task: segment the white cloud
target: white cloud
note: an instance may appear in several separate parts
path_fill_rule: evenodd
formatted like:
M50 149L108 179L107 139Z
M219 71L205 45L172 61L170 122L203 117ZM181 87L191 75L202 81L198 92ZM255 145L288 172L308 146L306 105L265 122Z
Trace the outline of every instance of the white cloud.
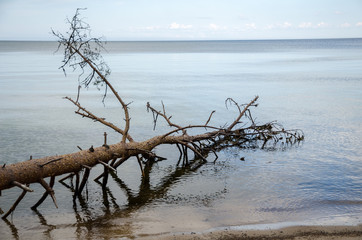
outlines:
M320 22L316 24L314 24L311 22L303 22L299 24L298 27L299 28L305 29L316 28L321 28L328 27L329 25L328 23L324 22Z
M309 28L313 27L313 26L311 22L305 22L301 23L297 26L300 28Z
M256 29L257 28L255 23L247 23L249 24L245 24L245 27L248 29Z
M216 24L210 23L208 26L209 29L212 30L216 31L221 30L226 30L229 28L226 26L221 26Z
M211 24L213 23L209 24L209 29L214 30L219 30L220 28L221 27L215 24Z
M318 23L316 27L319 28L327 27L328 25L328 24L324 22L319 22L321 23Z
M151 31L161 29L161 27L159 26L148 26L146 27L145 28L145 29Z
M284 28L288 28L292 27L292 24L288 22L283 22L285 23L281 24L281 27Z
M274 24L268 24L266 27L267 30L275 29L276 28Z
M362 22L359 22L357 23L356 24L357 27L362 27Z
M294 25L292 23L288 22L283 22L285 23L269 24L263 29L271 30L274 29L285 29L290 28Z
M188 25L180 24L173 22L175 23L171 23L169 26L169 29L190 29L194 26L191 25Z
M340 27L344 28L348 28L351 27L351 24L346 22L346 23L341 24Z
M214 31L223 31L231 29L229 28L231 27L216 24L212 23L210 23L207 27L209 30Z

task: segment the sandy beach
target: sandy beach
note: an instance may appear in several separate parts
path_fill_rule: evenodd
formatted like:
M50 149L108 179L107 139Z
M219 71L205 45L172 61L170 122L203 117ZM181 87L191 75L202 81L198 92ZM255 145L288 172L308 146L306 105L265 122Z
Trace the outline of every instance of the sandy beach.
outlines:
M233 230L228 230L228 229L202 233L193 233L195 232L187 233L172 234L153 236L144 236L138 239L147 240L159 239L164 240L225 240L248 239L258 240L259 239L267 240L282 239L305 240L303 239L324 240L336 239L341 240L353 240L362 239L362 224L357 226L298 226L269 230L245 230L241 231Z

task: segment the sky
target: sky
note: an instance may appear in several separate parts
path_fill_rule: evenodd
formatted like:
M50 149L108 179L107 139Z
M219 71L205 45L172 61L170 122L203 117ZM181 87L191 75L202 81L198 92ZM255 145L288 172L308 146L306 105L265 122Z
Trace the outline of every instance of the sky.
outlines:
M93 37L104 37L107 41L119 40L128 41L135 40L139 41L146 40L233 40L256 39L302 39L325 38L362 38L362 0L0 0L0 40L57 40L50 33L52 28L63 33L67 28L66 19L73 16L77 8L88 8L80 15L91 25Z

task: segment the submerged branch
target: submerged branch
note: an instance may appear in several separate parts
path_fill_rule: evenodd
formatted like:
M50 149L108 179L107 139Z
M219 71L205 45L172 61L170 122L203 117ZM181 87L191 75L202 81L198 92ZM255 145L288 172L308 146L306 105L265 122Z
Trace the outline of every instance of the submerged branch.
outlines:
M90 112L79 103L80 93L78 86L76 102L69 97L65 97L77 107L76 113L81 116L101 123L119 133L122 137L121 141L111 145L107 145L107 134L104 132L104 145L97 147L90 146L86 151L79 147L80 151L66 154L47 157L11 164L4 164L0 169L0 191L14 187L20 187L23 191L12 207L2 218L6 218L16 207L28 191L34 191L29 188L29 184L40 183L45 190L43 196L32 208L36 209L49 194L57 207L53 188L55 177L68 174L59 181L65 185L64 180L70 179L73 186L73 179L75 175L75 188L71 187L74 192L74 199L81 199L81 194L89 178L89 173L94 166L101 164L105 170L96 179L105 190L109 174L115 176L117 168L130 159L136 159L141 170L142 178L148 178L149 173L144 169L158 161L167 160L155 153L155 147L162 145L176 145L179 155L178 165L182 162L183 167L190 166L189 152L193 152L196 159L201 159L203 163L208 161L208 154L213 152L215 162L218 157L218 151L232 147L237 147L241 149L254 148L268 149L293 145L304 140L304 133L300 130L285 130L280 124L273 122L257 125L249 109L257 106L258 95L247 104L239 105L233 98L228 98L225 103L235 106L238 110L235 121L220 128L209 124L215 111L211 112L205 124L182 126L174 123L166 113L165 106L162 101L162 110L157 110L147 103L147 110L153 114L153 123L155 128L160 115L173 130L143 141L135 141L129 134L131 119L129 115L128 106L114 88L107 78L110 73L109 69L102 59L99 49L103 47L102 42L98 39L88 37L90 29L88 24L79 19L79 8L70 22L70 31L65 35L53 32L59 40L59 46L65 47L63 64L60 68L65 72L65 67L80 68L82 72L78 83L88 87L91 82L97 86L105 85L105 97L108 88L121 105L124 117L125 125L123 129ZM202 133L194 135L187 134L188 129L205 129ZM240 127L241 120L244 116L248 120ZM81 79L87 68L89 72L86 77ZM45 178L50 178L49 184L45 182ZM81 180L81 171L85 171Z

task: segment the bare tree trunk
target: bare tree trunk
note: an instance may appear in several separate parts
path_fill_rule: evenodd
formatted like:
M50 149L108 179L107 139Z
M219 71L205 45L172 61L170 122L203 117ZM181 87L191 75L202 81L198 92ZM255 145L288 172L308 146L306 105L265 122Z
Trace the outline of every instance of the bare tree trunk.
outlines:
M7 165L0 168L0 190L2 190L16 186L16 182L24 184L38 183L43 179L49 177L62 175L68 173L76 173L88 167L92 167L102 162L106 163L116 158L123 159L127 159L132 156L142 155L148 157L158 157L152 151L156 146L164 144L180 144L185 146L194 152L198 157L203 158L202 149L197 150L191 143L199 143L205 140L212 140L217 141L216 137L218 138L228 136L236 136L243 137L239 133L239 129L227 132L224 129L193 136L185 135L173 136L165 134L166 135L157 136L142 142L117 143L106 147L103 146L95 148L91 147L90 149L68 154L54 156L28 160L23 162ZM245 137L250 137L247 134Z
M68 21L71 26L67 36L53 32L59 39L59 45L64 47L64 59L61 68L65 71L66 66L73 68L80 67L84 72L88 69L90 73L80 83L87 87L91 83L100 86L105 86L104 98L109 88L121 105L124 116L125 125L123 129L92 113L80 104L79 99L80 95L79 88L76 100L65 97L77 107L76 114L100 123L114 130L122 135L122 140L118 143L111 145L107 145L107 134L105 133L103 146L82 150L78 152L35 159L8 165L4 164L0 169L0 197L3 190L15 187L23 188L23 192L13 206L2 218L6 218L15 208L27 192L32 192L29 184L40 183L45 190L44 196L32 207L36 209L49 194L57 207L53 188L55 177L65 174L70 174L65 178L61 178L60 182L69 177L76 176L75 197L80 195L88 179L90 170L97 164L102 164L105 170L96 180L103 178L103 188L107 183L108 174L113 174L116 168L133 156L138 162L143 176L145 176L143 164L151 163L158 160L165 160L161 157L156 155L152 150L157 146L167 144L176 145L180 153L179 163L183 158L183 165L187 165L189 161L188 151L194 152L195 157L207 162L207 155L212 152L217 160L217 151L229 147L238 147L242 149L250 147L262 146L260 148L274 147L278 144L287 145L302 141L304 137L301 130L286 130L274 121L257 126L251 115L250 108L257 106L257 96L247 104L240 105L231 98L226 100L226 106L234 106L238 112L234 121L229 125L222 127L208 125L215 111L210 114L206 123L198 125L181 126L171 121L171 116L167 115L164 104L161 111L157 110L147 103L147 110L153 114L155 128L160 116L174 130L138 143L129 135L130 121L128 106L106 78L110 72L107 65L103 61L99 51L102 47L102 42L95 38L84 39L90 27L80 19L78 9L73 19ZM204 129L204 133L197 135L188 135L188 129ZM246 119L249 125L243 122L243 127L239 127L242 117ZM85 171L82 181L79 173L83 170ZM49 184L44 180L49 177L52 179Z

